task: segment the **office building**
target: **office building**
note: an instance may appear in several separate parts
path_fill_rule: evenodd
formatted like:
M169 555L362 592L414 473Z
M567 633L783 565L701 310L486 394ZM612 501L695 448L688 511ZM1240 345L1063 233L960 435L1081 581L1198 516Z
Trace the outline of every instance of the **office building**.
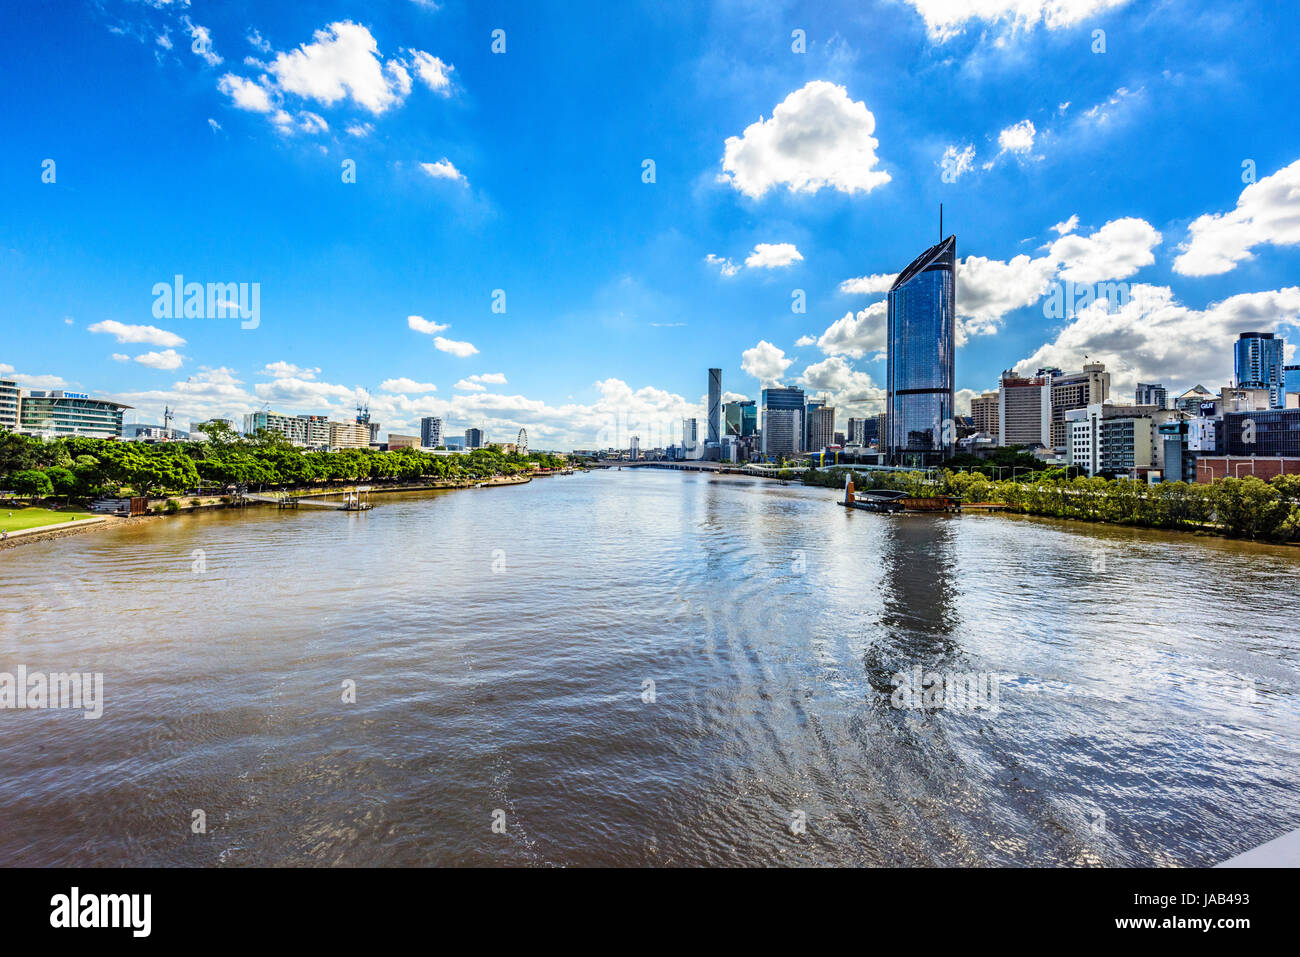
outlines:
M756 435L758 429L758 415L757 404L751 400L727 403L723 406L725 435L741 437Z
M122 434L123 412L131 406L106 400L94 399L87 394L60 390L20 391L17 399L18 419L18 431L45 438L80 436L99 438L120 438Z
M419 444L419 436L401 434L389 432L387 438L387 446L389 451L404 448L417 448Z
M1051 374L1051 410L1050 447L1064 452L1068 439L1065 413L1071 410L1085 408L1089 405L1103 403L1109 399L1110 374L1102 363L1086 363L1080 372L1065 373L1058 369L1039 370L1039 375Z
M991 391L972 398L971 403L971 419L974 432L988 434L996 440L1000 434L1000 391Z
M629 459L633 461L640 459L641 455L640 435L634 435L630 437L629 454Z
M465 449L472 450L482 448L485 443L485 432L481 429L471 427L465 431Z
M1138 383L1135 390L1135 405L1152 405L1163 410L1167 405L1168 394L1166 388L1161 384L1148 384Z
M1235 386L1225 386L1215 402L1220 415L1232 412L1263 411L1273 408L1274 394L1270 389L1264 388Z
M1210 414L1192 416L1187 419L1187 431L1186 438L1188 453L1195 455L1213 454L1223 451L1223 420L1221 416L1213 412L1213 404Z
M1225 450L1228 456L1243 456L1300 457L1300 409L1272 409L1263 411L1225 412L1223 430Z
M763 446L762 450L764 455L775 457L795 455L801 451L802 410L779 408L765 409L762 433Z
M1070 440L1067 452L1067 464L1080 467L1090 476L1102 472L1136 478L1158 465L1156 422L1152 417L1153 407L1124 406L1093 404L1084 409L1067 411L1066 419L1070 427Z
M435 448L443 445L443 434L444 424L442 418L435 416L428 416L421 419L420 445L425 448Z
M1201 403L1214 401L1216 396L1200 384L1198 384L1180 395L1174 401L1174 408L1190 415L1199 414Z
M0 428L16 431L19 426L19 405L21 392L15 380L7 379L0 377Z
M1009 371L1004 373L1000 381L999 394L999 418L998 429L999 445L1006 446L1050 447L1052 439L1051 426L1052 420L1051 375L1023 377Z
M1258 332L1246 332L1239 335L1234 352L1236 385L1241 388L1256 389L1267 389L1270 394L1270 406L1281 410L1285 406L1284 395L1285 389L1283 379L1284 341L1272 333Z
M711 367L708 371L707 425L707 442L712 446L716 446L720 443L721 433L722 404L721 399L721 369Z
M804 390L794 387L775 387L762 390L761 396L763 412L762 435L762 452L766 455L793 455L803 450L806 416L806 400Z
M931 465L950 457L955 437L951 422L955 413L953 392L955 351L955 236L950 236L923 252L900 273L888 293L886 341L887 353L886 410L887 423L882 450L890 463L902 465Z
M1164 481L1194 482L1196 477L1195 456L1188 448L1189 421L1184 419L1171 419L1161 423L1157 427L1158 440L1162 448L1162 468Z
M1300 365L1289 365L1284 367L1284 372L1283 376L1285 393L1289 395L1300 394ZM1287 401L1286 405L1291 406L1293 401Z

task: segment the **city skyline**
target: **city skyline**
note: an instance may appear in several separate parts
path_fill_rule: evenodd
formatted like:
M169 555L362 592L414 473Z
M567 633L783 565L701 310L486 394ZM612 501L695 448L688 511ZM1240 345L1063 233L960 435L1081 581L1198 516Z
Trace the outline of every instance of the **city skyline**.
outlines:
M938 202L963 243L957 270L957 414L996 383L1001 370L1107 364L1116 396L1157 381L1174 394L1231 377L1231 344L1247 330L1296 339L1295 232L1300 131L1268 119L1294 113L1296 91L1267 81L1297 28L1284 18L1217 18L1206 4L1176 18L1134 3L1063 5L1061 16L945 16L921 2L862 11L845 4L799 13L722 4L703 11L569 12L562 32L539 10L496 16L453 3L362 11L337 3L309 11L173 10L142 3L109 3L68 24L49 8L24 8L2 42L17 72L36 70L57 37L78 56L38 104L7 91L3 276L12 317L0 371L29 389L65 388L129 404L129 420L156 424L169 406L181 423L263 409L344 419L364 400L385 430L417 434L424 416L506 437L526 426L538 447L564 449L628 441L663 445L684 417L710 421L699 368L721 368L725 403L780 384L827 397L842 422L880 412L885 386L885 293L901 265L932 242ZM154 290L188 282L257 285L257 319L185 317L180 299ZM1123 301L1112 312L1080 302L1114 284ZM654 58L644 71L622 70L624 60L653 45ZM1110 155L1143 156L1141 164L1102 163ZM553 55L572 69L544 70Z

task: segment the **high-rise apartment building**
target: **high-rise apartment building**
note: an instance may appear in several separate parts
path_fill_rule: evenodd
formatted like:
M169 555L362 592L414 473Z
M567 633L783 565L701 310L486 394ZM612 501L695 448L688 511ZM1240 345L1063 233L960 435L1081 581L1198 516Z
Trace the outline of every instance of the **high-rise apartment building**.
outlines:
M365 422L330 422L330 447L334 449L353 448L369 448L371 441L371 423Z
M806 400L804 415L804 427L801 448L807 451L820 451L821 445L813 446L812 421L814 414L825 405L825 398Z
M890 463L906 465L926 465L940 462L952 454L955 435L953 390L955 350L955 236L950 236L926 250L901 271L888 293L887 334L886 430L882 447Z
M1166 388L1161 384L1151 384L1137 383L1135 391L1135 405L1153 405L1163 410L1167 405L1168 395Z
M481 429L471 427L465 431L465 447L470 450L482 448L485 444L485 432Z
M20 391L16 381L0 377L0 427L15 432L19 426L19 413Z
M809 419L809 441L807 447L808 451L817 452L835 444L835 408L819 404L814 410L810 405Z
M297 417L306 420L306 444L309 448L322 449L328 449L332 443L332 434L331 425L327 416L313 415L301 415Z
M434 448L443 445L443 434L444 424L441 417L433 416L428 416L421 419L420 445L425 448Z
M244 414L243 432L246 436L253 437L260 431L279 432L293 444L305 446L307 442L307 423L302 417L263 410Z
M682 442L683 446L688 452L694 449L699 444L698 429L698 421L694 418L682 418Z
M1258 332L1246 332L1239 335L1234 352L1236 384L1239 388L1269 389L1272 408L1283 408L1285 404L1283 377L1285 342L1272 333Z
M865 418L848 418L847 444L865 447L875 443L878 439L878 416L873 416Z
M292 445L316 449L326 449L338 447L335 438L335 426L341 425L350 427L356 423L336 423L321 415L286 415L270 411L258 411L244 415L244 435L253 436L260 430L281 433ZM362 446L369 446L369 430L367 425L365 433L366 439Z
M1050 446L1052 409L1051 392L1052 377L1047 375L1028 377L1019 376L1013 372L1004 372L999 387L999 445Z
M996 439L1000 433L999 419L1000 395L999 391L990 391L978 396L973 397L971 401L971 416L973 429L978 433L986 433Z

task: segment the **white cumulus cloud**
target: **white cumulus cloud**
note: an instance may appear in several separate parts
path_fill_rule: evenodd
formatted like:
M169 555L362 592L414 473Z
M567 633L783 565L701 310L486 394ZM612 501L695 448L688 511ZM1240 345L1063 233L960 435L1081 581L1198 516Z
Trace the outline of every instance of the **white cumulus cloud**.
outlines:
M749 268L778 268L788 266L804 258L792 243L779 243L775 244L761 243L755 245L751 253L746 259L744 265Z
M818 347L825 355L846 355L854 358L883 353L886 347L887 300L881 300L857 312L848 312L829 326L817 340Z
M105 320L93 324L87 327L90 333L112 334L119 343L147 344L168 347L184 346L186 340L178 335L151 325L129 325L113 320Z
M183 361L184 357L173 349L167 349L159 351L153 351L136 356L134 360L138 363L160 370L173 370L180 367Z
M1276 290L1235 295L1199 311L1180 304L1169 287L1134 284L1129 300L1118 307L1099 299L1079 311L1051 342L1046 343L1019 364L1019 368L1076 367L1083 356L1105 363L1112 376L1112 394L1131 394L1138 381L1190 386L1199 382L1213 389L1228 382L1232 374L1232 345L1241 331L1277 331L1300 316L1300 288L1294 286Z
M379 388L390 392L405 393L428 393L437 391L437 385L430 383L423 383L404 377L383 380Z
M449 324L441 324L427 320L420 316L416 315L411 315L407 317L408 327L413 330L424 334L435 335L444 331L449 328Z
M1061 278L1075 282L1090 283L1110 279L1124 279L1134 274L1142 267L1154 263L1153 248L1162 242L1162 235L1143 219L1132 217L1125 217L1107 223L1092 235L1085 237L1073 234L1063 236L1051 245L1051 256L1062 264Z
M888 292L897 277L895 273L885 274L881 273L854 278L842 281L839 288L841 292L853 294L872 294Z
M773 187L785 184L790 192L815 192L826 187L848 192L869 191L890 181L889 173L877 167L875 117L863 102L851 100L844 86L817 79L790 94L775 107L771 119L760 119L746 128L740 136L726 138L720 179L746 195L757 199Z
M274 107L270 91L260 83L244 78L232 73L227 73L218 80L218 89L230 97L236 107L243 110L262 113L270 113Z
M471 343L466 341L458 341L447 339L441 336L436 336L434 340L435 347L439 350L462 358L477 354L479 350Z
M1003 129L999 134L998 141L1001 150L1014 152L1027 152L1031 150L1034 144L1036 130L1032 121L1026 119Z
M785 356L784 351L766 340L761 340L758 344L742 353L742 371L756 378L763 384L778 384L793 361Z
M419 164L422 170L433 179L445 179L454 181L467 182L465 177L446 157L434 163L423 162Z
M1180 247L1181 253L1174 261L1174 272L1191 276L1218 275L1234 269L1239 262L1254 259L1253 247L1264 244L1287 246L1300 244L1300 159L1288 166L1245 187L1240 195L1235 209L1224 213L1201 215L1190 224L1188 238Z
M931 40L943 42L962 32L968 22L978 20L991 24L1005 22L1013 29L1032 29L1040 23L1050 30L1067 28L1108 9L1124 5L1128 0L905 0L924 18Z
M1057 235L1063 235L1073 232L1077 227L1079 222L1079 218L1076 214L1064 221L1058 222L1050 228L1059 234Z
M705 263L718 268L722 276L727 277L735 276L741 268L735 264L729 259L717 256L716 254L710 253L705 256Z

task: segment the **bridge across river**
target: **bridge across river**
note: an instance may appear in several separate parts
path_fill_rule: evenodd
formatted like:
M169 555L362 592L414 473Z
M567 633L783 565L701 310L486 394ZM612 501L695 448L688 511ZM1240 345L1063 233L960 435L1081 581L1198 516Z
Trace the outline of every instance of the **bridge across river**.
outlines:
M748 464L744 465L703 461L685 461L655 460L645 461L599 460L597 464L607 467L632 468L658 468L684 471L713 472L724 474L737 474L773 478L788 479L796 477L803 469L796 467L780 468Z

